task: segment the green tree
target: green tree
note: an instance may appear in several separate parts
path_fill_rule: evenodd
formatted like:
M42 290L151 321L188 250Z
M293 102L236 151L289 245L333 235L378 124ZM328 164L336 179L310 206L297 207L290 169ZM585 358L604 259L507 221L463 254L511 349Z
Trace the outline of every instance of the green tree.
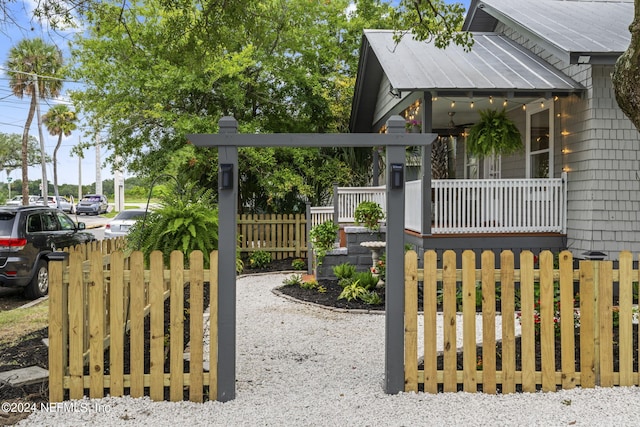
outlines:
M362 31L365 27L391 27L390 6L375 0L359 0L353 12L348 12L349 1L311 2L304 0L285 0L244 3L228 2L223 12L215 1L205 1L202 8L192 9L190 2L170 3L149 0L138 3L123 13L119 4L104 3L89 14L89 38L80 39L74 53L76 78L87 82L87 89L72 96L93 126L109 130L104 144L112 148L115 156L127 159L126 168L148 177L162 170L173 174L184 169L206 187L214 185L217 178L213 172L217 155L184 146L186 133L216 133L219 116L232 113L240 122L240 132L345 132L347 128ZM240 165L253 179L242 179L242 205L265 211L286 206L298 210L305 199L316 200L326 198L334 180L343 184L367 182L370 149L348 150L328 148L307 150L294 154L289 150L243 149L242 160L258 163ZM307 162L282 163L293 159ZM239 7L234 14L226 8Z
M416 40L432 40L437 48L444 48L453 43L464 47L469 51L474 43L471 33L461 31L465 15L465 7L460 3L448 3L443 0L400 0L394 12L394 28L397 40L410 33Z
M54 149L53 158L54 190L56 201L59 195L58 188L57 161L57 154L62 142L63 136L69 136L77 127L75 123L77 119L75 112L71 111L66 105L58 104L49 109L49 110L43 117L43 121L50 134L58 137L56 145Z
M22 137L21 155L22 159L22 188L23 204L28 202L28 151L29 131L39 98L53 98L59 95L62 87L62 82L59 78L63 64L62 54L56 46L48 44L38 37L33 39L24 39L10 49L6 65L11 90L15 96L22 99L25 95L32 97Z
M22 140L20 134L6 134L0 132L0 169L11 171L20 168L22 164ZM41 156L37 141L34 137L30 136L29 135L27 147L27 164L31 166L39 164L41 161Z

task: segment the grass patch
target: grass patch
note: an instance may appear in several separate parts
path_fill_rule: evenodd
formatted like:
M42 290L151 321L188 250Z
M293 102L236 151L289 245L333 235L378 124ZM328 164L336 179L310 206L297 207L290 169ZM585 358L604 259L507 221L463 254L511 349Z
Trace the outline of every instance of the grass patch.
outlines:
M48 326L48 309L49 299L28 308L21 309L21 308L0 312L0 345L7 344L12 344L18 341L23 337L33 332Z

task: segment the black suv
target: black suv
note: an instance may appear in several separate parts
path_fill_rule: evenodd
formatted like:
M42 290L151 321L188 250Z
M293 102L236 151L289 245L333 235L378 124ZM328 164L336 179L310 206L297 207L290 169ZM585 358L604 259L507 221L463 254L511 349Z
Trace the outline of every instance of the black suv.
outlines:
M59 210L42 206L1 206L0 211L0 286L11 287L23 287L25 296L31 299L35 299L48 294L48 254L54 251L95 240L94 235L88 232L84 232L85 224L81 222L76 225L71 218Z

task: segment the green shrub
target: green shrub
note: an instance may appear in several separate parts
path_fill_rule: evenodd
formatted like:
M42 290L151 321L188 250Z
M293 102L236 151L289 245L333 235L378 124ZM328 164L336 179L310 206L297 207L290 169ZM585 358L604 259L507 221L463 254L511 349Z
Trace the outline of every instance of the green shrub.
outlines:
M127 237L128 247L132 250L141 250L145 255L147 262L152 251L157 250L163 252L164 262L168 265L171 252L177 250L184 254L185 265L188 265L190 253L194 250L201 250L204 256L205 268L209 268L209 256L212 251L218 248L218 213L214 203L211 190L198 191L192 187L180 190L173 186L173 192L164 196L160 201L160 208L148 213L145 221L138 221L132 228Z
M367 291L375 289L376 286L379 280L378 277L374 276L370 271L361 272L355 273L354 277L355 281L359 282L360 286L364 287Z
M295 270L303 270L306 268L307 264L304 260L300 258L297 258L292 261L292 268Z
M356 280L344 287L343 291L341 293L338 297L338 299L346 299L347 301L351 301L355 299L360 299L369 292Z
M356 267L349 263L343 263L333 267L332 270L334 275L339 279L348 279L353 277L356 272Z
M333 249L337 236L339 226L332 221L328 221L318 224L311 228L310 233L309 233L311 242L313 246L317 261L317 265L321 265L323 259L327 252Z
M270 264L272 260L271 253L263 250L259 250L251 253L249 257L249 268L264 268Z
M374 291L370 291L361 297L361 298L364 303L371 305L379 305L383 303L383 301L379 294Z
M296 285L300 286L302 283L302 276L298 274L294 274L289 277L285 279L281 282L285 285L291 286L292 285Z
M354 212L354 219L356 224L364 226L372 230L377 231L380 227L379 220L384 219L384 213L381 207L378 203L371 201L364 201L357 206Z

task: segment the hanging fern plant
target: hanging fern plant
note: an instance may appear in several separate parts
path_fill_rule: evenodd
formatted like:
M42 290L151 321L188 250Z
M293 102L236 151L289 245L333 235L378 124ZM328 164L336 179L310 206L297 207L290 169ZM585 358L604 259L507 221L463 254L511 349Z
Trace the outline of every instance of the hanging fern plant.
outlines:
M469 154L480 157L484 157L495 154L500 154L507 155L516 153L522 150L523 146L520 132L514 122L508 118L504 109L502 111L492 110L479 111L480 117L480 121L473 126L470 130L466 140L466 147Z

